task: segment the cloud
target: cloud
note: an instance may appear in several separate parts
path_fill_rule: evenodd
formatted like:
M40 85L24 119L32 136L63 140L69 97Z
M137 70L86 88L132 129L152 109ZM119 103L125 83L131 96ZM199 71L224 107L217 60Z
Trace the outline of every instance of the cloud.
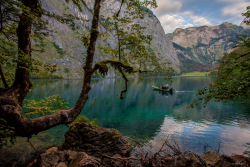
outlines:
M157 2L158 8L154 9L153 10L154 14L158 17L160 17L166 14L173 14L177 13L177 11L181 8L182 4L181 2L177 1L172 2L171 0L158 0Z
M249 0L240 0L236 1L232 0L220 0L220 2L224 2L225 4L221 11L221 15L227 18L223 21L231 22L235 24L239 25L244 18L241 14L247 12L246 7L250 5L249 2Z
M229 4L231 5L225 6L222 10L222 15L225 16L230 16L234 18L242 18L241 14L241 13L245 13L246 11L246 7L250 5L249 2L244 2L240 3L234 2L232 3ZM242 21L244 19L240 20Z
M203 17L194 15L191 11L187 11L181 14L186 15L191 19L192 19L192 23L193 22L195 26L201 26L205 25L209 26L213 25L212 23L205 18Z
M162 25L165 32L166 33L171 33L177 28L184 28L193 27L194 25L190 23L185 23L185 21L182 16L176 15L165 15L159 18L159 19Z
M209 25L208 26L214 25L205 18L200 16L192 15L194 14L190 11L186 11L180 15L174 14L176 15L167 15L169 14L160 17L159 19L162 25L164 30L165 30L165 33L171 33L177 28L187 28L197 26Z

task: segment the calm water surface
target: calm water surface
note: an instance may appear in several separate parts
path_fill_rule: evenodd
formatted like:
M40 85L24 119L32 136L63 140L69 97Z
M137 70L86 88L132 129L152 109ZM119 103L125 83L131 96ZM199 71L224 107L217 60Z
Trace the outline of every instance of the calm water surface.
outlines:
M174 140L179 144L181 151L191 150L197 152L201 155L207 150L216 150L219 148L220 153L224 153L229 155L236 154L242 154L246 147L246 143L250 142L250 106L245 103L232 103L226 104L215 102L209 103L206 108L199 106L192 109L186 108L195 97L196 90L209 85L212 81L212 77L177 77L173 79L172 87L178 91L171 95L163 94L157 91L153 91L151 85L156 85L165 84L164 78L154 78L151 82L149 78L145 78L143 82L137 83L137 79L130 79L127 92L123 101L117 96L124 87L124 81L121 79L93 79L91 85L92 88L89 94L89 98L81 114L86 116L91 119L96 119L99 126L107 128L116 128L124 135L132 138L144 144L143 149L147 151L158 151L167 137ZM70 103L70 108L74 105L80 93L82 84L82 80L35 80L33 90L28 94L27 99L39 99L59 93L61 97ZM44 132L51 136L50 141L56 143L62 143L64 139L64 133L68 130L64 124ZM96 97L97 98L94 105L90 102ZM138 146L134 145L134 150L139 150Z

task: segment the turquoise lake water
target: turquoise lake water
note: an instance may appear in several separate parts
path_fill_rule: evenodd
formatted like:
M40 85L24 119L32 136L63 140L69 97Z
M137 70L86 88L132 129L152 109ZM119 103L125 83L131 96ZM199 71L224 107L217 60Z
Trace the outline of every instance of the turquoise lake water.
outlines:
M91 119L96 119L99 126L107 128L116 128L124 135L134 139L143 144L145 146L141 147L133 144L134 150L142 149L153 152L158 151L167 137L172 141L175 140L180 147L181 151L191 150L197 152L201 155L207 150L219 150L220 153L224 153L228 155L237 154L242 154L246 148L246 143L250 143L250 105L246 103L230 103L226 104L215 102L209 103L206 108L200 106L190 109L186 108L195 97L196 90L209 85L212 81L212 77L174 77L171 87L177 91L171 95L152 90L151 84L157 86L162 84L166 84L164 78L153 78L152 82L149 78L145 78L143 82L138 83L137 79L131 79L128 83L128 89L123 100L117 96L124 87L124 83L123 79L93 79L91 83L92 88L89 94L89 99L81 113ZM34 86L26 99L39 99L56 94L58 94L64 99L70 103L69 106L72 107L76 101L80 93L82 84L82 80L33 80ZM64 141L64 133L68 130L64 124L44 132L50 135L50 142L61 143ZM96 97L97 98L94 105L90 102Z

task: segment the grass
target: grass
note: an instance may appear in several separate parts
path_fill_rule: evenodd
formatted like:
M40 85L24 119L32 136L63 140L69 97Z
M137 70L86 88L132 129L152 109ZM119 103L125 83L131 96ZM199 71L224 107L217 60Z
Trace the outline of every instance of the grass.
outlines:
M209 74L211 72L191 72L189 73L185 73L180 76L205 76Z

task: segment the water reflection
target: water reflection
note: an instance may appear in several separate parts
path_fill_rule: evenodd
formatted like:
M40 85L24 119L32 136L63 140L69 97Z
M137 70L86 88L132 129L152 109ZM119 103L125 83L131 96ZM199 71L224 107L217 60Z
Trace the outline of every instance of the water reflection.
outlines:
M136 79L130 79L128 86L128 90L124 96L124 100L120 100L118 96L121 90L125 88L123 79L93 79L91 83L91 90L89 94L89 99L81 113L91 119L96 118L99 126L107 128L116 128L124 135L128 136L144 144L144 150L158 150L161 146L165 139L169 134L177 141L182 151L188 150L192 150L202 154L205 148L214 150L218 148L220 142L220 152L230 155L233 153L241 154L245 149L244 143L249 142L250 136L250 106L240 102L225 104L212 102L205 108L198 106L192 109L186 108L195 97L196 90L208 85L212 82L212 77L175 77L171 86L176 91L172 94L152 90L152 85L159 86L157 85L166 84L164 78L154 78L151 82L149 78L145 78L143 82L138 83ZM78 98L82 85L82 80L36 80L31 92L28 95L27 99L39 99L59 93L61 97L70 103L71 108ZM64 134L67 130L66 125L61 125L43 132L52 136L49 142L58 144L64 141ZM97 98L94 105L90 102L96 97Z

